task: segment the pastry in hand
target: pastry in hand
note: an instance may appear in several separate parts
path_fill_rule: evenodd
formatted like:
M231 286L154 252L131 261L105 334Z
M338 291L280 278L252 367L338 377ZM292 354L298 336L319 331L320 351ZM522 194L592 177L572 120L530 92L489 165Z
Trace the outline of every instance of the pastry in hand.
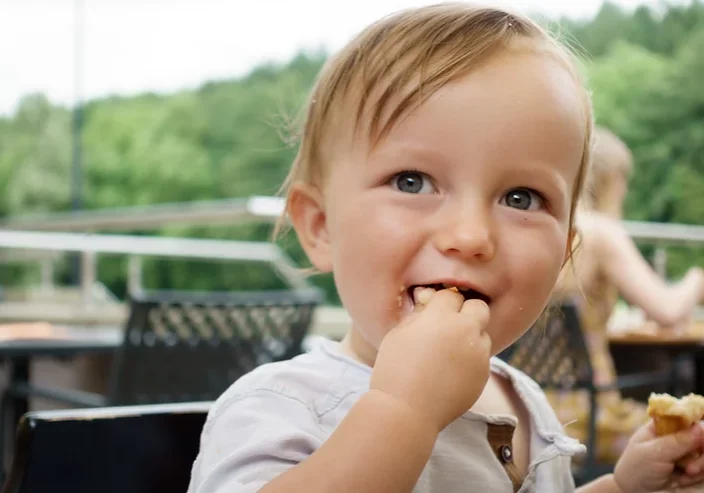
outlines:
M659 436L670 434L689 429L704 418L704 396L693 394L678 399L668 394L660 394L652 393L649 398L647 411L649 416L653 418L656 434ZM700 453L694 452L679 460L677 465L683 468L692 460L698 457Z
M652 393L649 398L647 411L649 416L653 418L657 435L660 436L687 429L704 418L704 396L693 394L678 399L668 394L660 394Z

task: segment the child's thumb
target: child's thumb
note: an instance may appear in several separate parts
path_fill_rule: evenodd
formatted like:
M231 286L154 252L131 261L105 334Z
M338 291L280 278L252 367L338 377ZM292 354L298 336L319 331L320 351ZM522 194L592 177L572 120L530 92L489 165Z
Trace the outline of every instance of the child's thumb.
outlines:
M702 439L704 436L704 429L698 424L689 429L681 431L674 434L667 435L656 439L655 447L661 455L662 459L674 461L701 447Z

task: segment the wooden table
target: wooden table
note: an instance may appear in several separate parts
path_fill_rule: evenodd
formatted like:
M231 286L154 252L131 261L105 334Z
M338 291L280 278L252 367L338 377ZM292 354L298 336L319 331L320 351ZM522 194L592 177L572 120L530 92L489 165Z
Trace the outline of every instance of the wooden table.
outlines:
M123 337L123 327L112 326L98 327L71 327L54 325L40 322L38 323L0 325L0 359L6 359L24 356L72 356L79 353L90 352L111 352L121 345Z
M641 329L634 329L626 332L613 334L608 335L610 344L626 344L633 345L637 344L646 345L685 345L704 346L704 321L697 321L684 330L678 329L659 329L652 324L648 324Z
M698 320L684 330L680 329L660 329L652 324L648 324L642 328L609 335L609 342L612 348L616 353L633 355L635 359L645 360L659 354L678 364L684 363L692 365L694 370L694 391L704 395L704 321Z

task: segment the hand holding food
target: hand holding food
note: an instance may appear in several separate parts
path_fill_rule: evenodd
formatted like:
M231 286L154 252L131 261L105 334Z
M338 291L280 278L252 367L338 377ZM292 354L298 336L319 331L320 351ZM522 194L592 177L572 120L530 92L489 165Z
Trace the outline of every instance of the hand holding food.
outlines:
M483 391L489 376L489 362L491 354L491 341L484 329L489 321L489 307L483 300L466 298L456 289L429 290L430 297L415 296L416 306L423 305L423 310L404 320L386 335L379 348L371 380L371 389L381 391L407 405L435 427L438 432L471 408Z
M653 418L656 434L662 436L674 433L691 428L695 424L704 419L704 396L694 394L690 394L679 399L667 394L662 394L652 393L649 398L647 411L649 416ZM678 462L679 467L685 467L687 463L701 455L699 452L693 452Z

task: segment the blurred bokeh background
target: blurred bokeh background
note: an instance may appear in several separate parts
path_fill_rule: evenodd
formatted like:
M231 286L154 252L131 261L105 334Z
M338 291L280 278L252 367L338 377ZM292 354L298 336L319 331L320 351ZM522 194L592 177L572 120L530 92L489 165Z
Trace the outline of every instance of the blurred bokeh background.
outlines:
M92 0L1 0L0 5L0 221L71 211L275 195L295 152L295 119L325 57L373 19L398 9L429 2L390 0L348 2L313 0L263 0L256 2L209 0L140 1ZM634 153L636 169L629 190L625 219L702 225L704 212L704 4L698 1L676 2L582 0L578 2L516 0L490 3L512 6L541 20L584 54L583 69L593 94L597 120L625 140ZM143 262L143 286L164 289L270 289L282 283L263 266L185 261L176 263L151 257ZM121 231L134 234L225 239L268 240L272 223L245 223L213 226L169 225L151 230ZM105 256L99 259L100 280L119 297L126 295L126 258ZM668 248L667 277L676 277L691 265L704 265L704 249L674 246ZM35 284L40 274L35 265L1 264L0 285ZM71 283L73 269L69 257L56 266L57 283ZM302 254L290 236L282 244L293 258L303 264ZM329 302L337 300L330 278L314 278L314 282L327 290ZM650 257L652 246L641 245L643 252Z

